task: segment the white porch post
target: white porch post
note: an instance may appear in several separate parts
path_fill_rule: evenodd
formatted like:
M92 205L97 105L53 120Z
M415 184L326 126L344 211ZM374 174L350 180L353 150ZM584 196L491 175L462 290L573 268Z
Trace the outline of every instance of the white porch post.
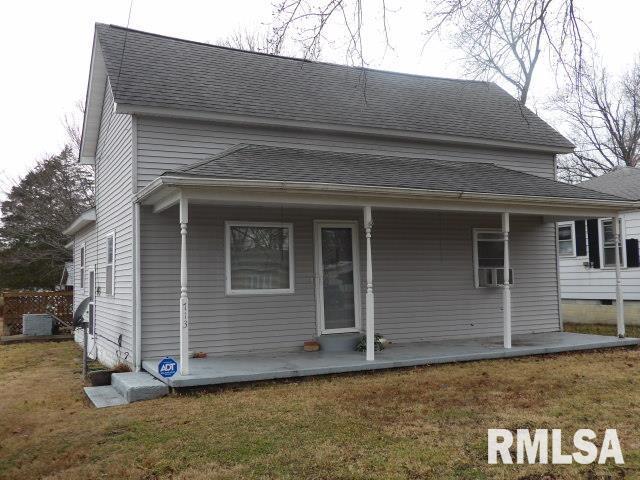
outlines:
M616 290L616 305L617 331L618 337L622 338L625 337L624 306L621 273L621 260L620 256L621 244L620 217L617 216L612 219L615 243L615 268Z
M181 238L180 281L181 288L180 295L180 375L189 375L189 315L188 306L187 283L188 276L187 263L187 235L188 213L188 201L185 197L181 196L179 206L179 217Z
M510 270L509 245L510 219L508 211L502 214L502 228L504 247L504 271L503 294L503 340L504 348L510 349L512 347L511 336L511 302L510 279Z
M364 214L364 224L366 240L366 329L366 361L374 361L374 301L372 271L371 237L372 223L372 212L370 206L365 206L363 210Z

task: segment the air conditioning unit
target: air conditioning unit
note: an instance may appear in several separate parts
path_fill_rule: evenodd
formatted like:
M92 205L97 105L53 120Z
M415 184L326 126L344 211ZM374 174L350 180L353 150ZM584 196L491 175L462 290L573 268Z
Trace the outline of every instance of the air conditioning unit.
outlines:
M478 268L478 287L501 287L504 283L504 268L497 267L493 268ZM512 286L514 284L514 280L513 269L509 269L509 282Z

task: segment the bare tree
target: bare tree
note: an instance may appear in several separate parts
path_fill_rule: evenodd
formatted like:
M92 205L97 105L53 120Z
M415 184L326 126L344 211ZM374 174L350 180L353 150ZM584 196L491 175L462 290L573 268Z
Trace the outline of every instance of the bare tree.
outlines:
M426 22L427 42L436 34L450 38L453 44L463 52L467 74L475 78L495 79L502 80L514 90L518 99L525 105L541 55L548 53L556 65L579 70L585 43L582 36L589 31L581 19L573 0L426 0L427 11ZM287 38L292 38L302 45L307 56L314 57L323 43L328 41L330 26L339 27L346 32L346 53L352 64L366 65L363 39L365 19L362 0L278 0L274 14L274 23L271 41L279 45ZM389 47L388 15L392 13L385 0L367 3L367 9L378 8L382 13L380 21L386 42ZM367 15L373 17L368 10Z
M78 159L82 134L82 121L84 113L84 103L79 99L75 104L73 110L66 113L62 119L62 124L67 136L67 143L71 146L73 154Z
M277 55L281 53L283 45L279 42L271 41L268 35L258 32L251 32L247 30L238 30L227 38L219 41L219 45L228 47L257 52Z
M571 182L581 181L612 170L620 166L637 167L640 160L640 56L630 69L618 77L612 77L604 67L593 65L576 74L573 86L555 98L553 102L558 111L562 113L568 123L573 141L577 146L576 151L572 154L561 157L559 164L559 175L564 179Z
M279 0L275 5L273 28L270 38L271 43L280 47L290 38L301 46L305 58L317 59L325 43L333 47L335 39L342 36L345 41L345 53L348 61L352 64L362 66L366 65L365 46L365 18L362 0ZM389 39L388 16L390 11L385 0L367 2L368 12L380 12L380 22L387 47L391 47ZM333 29L333 35L327 34Z
M508 2L498 1L476 2L468 2L465 7L451 13L452 3L457 7L461 3L457 0L438 2L447 6L446 15L437 10L432 14L432 18L437 20L439 27L445 22L455 21L459 27L452 36L453 44L464 53L464 60L467 76L492 79L498 76L514 88L521 103L526 103L534 72L543 48L545 17L550 1L531 2L516 0Z

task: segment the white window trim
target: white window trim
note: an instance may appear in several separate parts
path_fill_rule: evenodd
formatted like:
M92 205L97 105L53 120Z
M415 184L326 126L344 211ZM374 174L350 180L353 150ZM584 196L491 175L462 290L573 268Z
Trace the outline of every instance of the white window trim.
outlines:
M294 294L295 290L294 236L293 227L293 223L269 222L233 221L225 221L225 291L227 296L260 295L271 295ZM289 241L289 288L283 289L231 289L231 269L230 248L231 240L230 233L231 227L272 227L287 228Z
M602 218L598 219L599 252L600 258L600 269L608 270L615 269L615 265L605 265L604 248L604 228L603 223L606 221L614 221L611 217L607 218ZM620 231L621 253L621 257L620 262L621 268L627 268L626 236L625 234L626 228L625 219L621 217L620 220Z
M556 233L557 237L558 245L558 253L560 257L567 258L575 258L577 255L577 251L575 229L575 222L571 221L569 222L558 222L557 225L558 228ZM569 226L571 227L572 254L564 254L560 253L560 246L559 248L560 243L559 232L560 228L560 227Z
M115 231L108 233L105 237L105 296L111 297L115 296L116 289L115 280L115 275L116 253L117 253L116 246L116 242ZM108 265L112 266L111 275L111 281L112 289L111 294L107 293L106 285L106 273ZM112 262L111 264L108 263L108 238L112 238L113 245Z
M475 288L481 289L488 288L497 288L493 286L480 286L479 281L479 268L478 245L478 233L484 233L503 234L502 229L490 228L473 228L473 264L474 284ZM505 240L495 240L496 242L503 241ZM511 266L510 271L513 272L513 268ZM513 287L514 283L511 283L511 287ZM512 251L509 249L509 253Z
M84 242L80 244L80 269L79 267L80 275L80 284L79 286L83 293L85 293L86 285L86 279L84 278L85 274L86 266L86 243Z

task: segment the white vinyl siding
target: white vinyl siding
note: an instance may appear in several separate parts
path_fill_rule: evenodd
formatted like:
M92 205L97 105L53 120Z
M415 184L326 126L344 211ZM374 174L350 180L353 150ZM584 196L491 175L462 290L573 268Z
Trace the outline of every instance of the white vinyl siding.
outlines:
M138 186L143 187L165 171L194 164L237 144L249 143L317 149L414 157L422 157L448 161L489 162L505 167L549 178L555 178L555 160L552 154L448 145L377 138L287 130L227 125L146 117L138 117L137 122L137 138Z
M93 268L97 263L97 255L95 225L91 225L83 229L76 234L74 240L74 265L80 265L82 254L84 254L84 261L85 265L84 274L81 269L74 269L74 283L73 308L74 312L82 301L89 296L88 271ZM75 339L78 343L82 343L82 334L81 330L74 331Z
M107 85L100 128L96 158L96 235L97 239L96 288L100 293L95 298L96 322L98 329L97 344L98 358L108 366L120 361L133 362L133 216L132 197L134 176L133 167L132 119L130 115L114 113L110 84ZM111 279L116 295L108 294L107 269L107 244L105 237L115 233L114 246L115 257L113 264Z
M615 273L613 268L588 268L588 257L560 257L560 274L561 294L563 299L580 300L615 300ZM625 300L640 301L640 268L623 268L621 277ZM625 240L631 238L640 239L640 211L623 214L623 236ZM626 253L622 259L626 262Z
M303 342L317 334L314 282L313 231L314 220L356 220L362 232L361 210L325 210L290 208L233 207L191 205L187 231L190 316L190 350L217 355L245 352L300 349ZM473 280L473 228L500 228L500 215L373 210L374 226L372 236L376 331L397 342L483 337L502 334L502 299L500 289L476 289ZM177 207L156 215L146 206L141 213L142 336L143 358L178 354L180 277L180 242ZM225 221L252 221L256 218L269 222L293 223L295 255L295 293L290 295L230 296L225 293ZM559 327L555 247L555 225L543 223L541 217L513 216L511 223L511 263L519 279L512 289L513 333L558 331ZM364 235L360 235L360 271L364 270ZM363 297L365 285L361 280L360 289Z

